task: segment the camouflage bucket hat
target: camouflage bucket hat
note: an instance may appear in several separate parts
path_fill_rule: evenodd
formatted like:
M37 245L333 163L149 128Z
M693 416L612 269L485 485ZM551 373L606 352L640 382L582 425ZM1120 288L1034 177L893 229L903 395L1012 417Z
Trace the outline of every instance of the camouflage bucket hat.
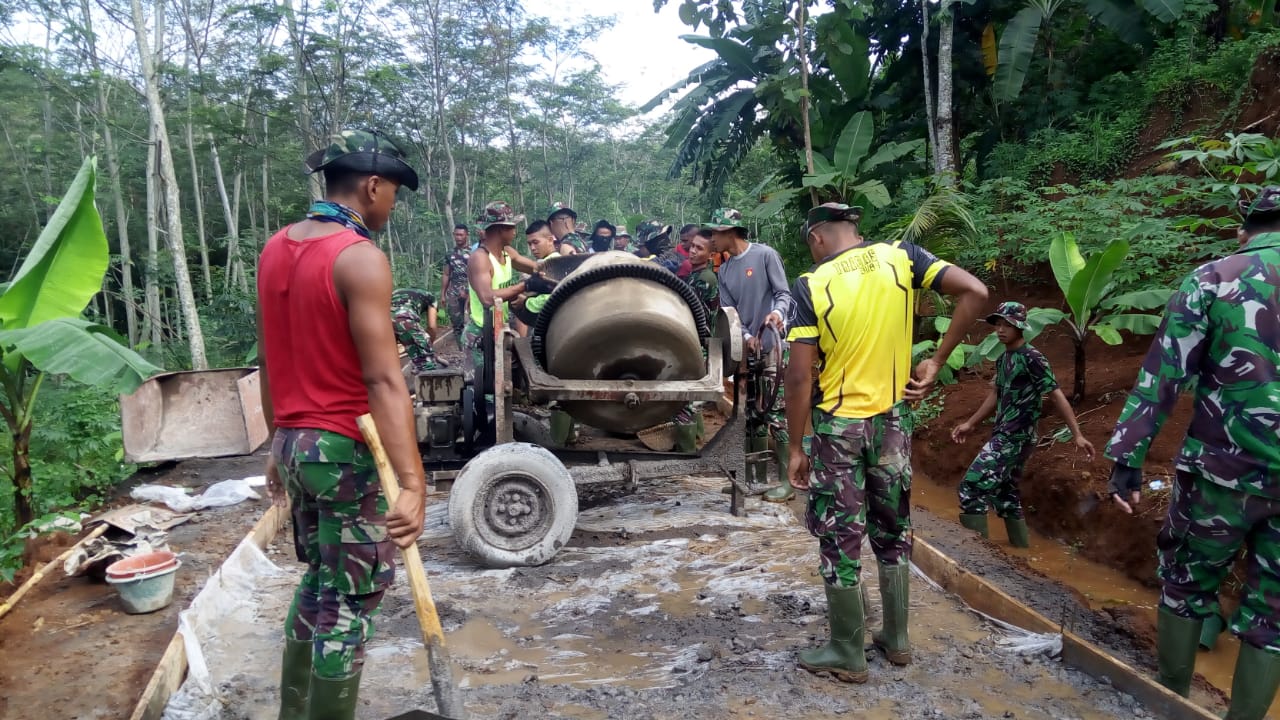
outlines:
M716 230L742 229L745 231L747 227L740 211L732 208L720 208L715 211L712 216L712 220L708 223L704 223L701 227L705 229Z
M524 215L516 213L514 209L507 203L503 201L494 201L486 205L477 219L477 223L485 229L494 225L501 225L514 226L525 219Z
M1019 330L1026 331L1028 328L1026 307L1022 303L1014 302L1004 302L999 305L994 312L986 317L985 321L994 326L999 319L1003 319Z
M1242 218L1249 220L1253 215L1264 216L1280 216L1280 186L1272 186L1262 189L1253 200L1240 199L1238 203L1238 209Z
M364 128L352 130L345 130L332 138L328 146L311 154L305 161L308 175L327 169L336 169L381 176L395 181L412 191L417 191L419 184L418 174L405 161L406 155L402 148L383 132L373 129Z
M621 225L617 227L617 231L615 237L619 237L632 238L631 234L628 232L626 227Z
M567 214L577 223L577 213L565 203L561 202L554 202L548 211L546 219L549 222L558 215Z
M636 230L636 238L639 243L643 244L647 244L651 238L660 236L665 231L668 235L673 228L669 225L663 225L660 220L653 219L638 223Z
M861 218L862 206L852 206L836 203L826 203L811 209L808 213L802 231L802 241L807 242L810 232L819 225L831 222L856 222Z

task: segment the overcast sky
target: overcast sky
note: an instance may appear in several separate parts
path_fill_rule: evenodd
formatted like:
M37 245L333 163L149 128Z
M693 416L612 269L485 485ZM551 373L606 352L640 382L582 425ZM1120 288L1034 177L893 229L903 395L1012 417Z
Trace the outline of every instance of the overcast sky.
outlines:
M658 13L654 13L652 0L599 0L592 4L580 0L523 0L527 13L571 21L585 13L616 16L617 20L613 28L603 33L596 40L584 44L584 48L598 58L607 79L618 88L618 99L625 103L638 106L715 56L714 52L690 44L680 39L679 35L692 33L691 29L680 21L678 15L679 0L672 0ZM698 34L707 34L704 27Z

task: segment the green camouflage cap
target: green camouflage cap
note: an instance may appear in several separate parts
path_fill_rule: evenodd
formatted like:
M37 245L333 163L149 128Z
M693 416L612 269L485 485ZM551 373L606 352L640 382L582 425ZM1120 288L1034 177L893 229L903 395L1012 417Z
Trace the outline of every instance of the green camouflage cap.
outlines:
M639 223L636 228L636 240L641 244L647 244L651 238L661 235L664 231L668 233L672 230L671 225L665 225L658 220L654 219L650 219Z
M702 229L719 230L727 230L736 228L745 230L747 226L740 211L732 208L721 208L714 211L711 222L702 224Z
M338 169L380 176L393 180L414 192L419 188L419 176L405 160L406 154L390 137L376 129L362 128L351 130L345 130L332 137L329 145L311 154L305 161L308 174L328 169Z
M554 202L548 211L547 218L547 222L549 222L558 215L567 214L571 216L576 223L577 217L577 213L565 203L561 202Z
M806 222L802 231L802 240L807 242L810 232L820 224L831 222L856 222L860 219L862 212L862 206L852 206L836 203L826 203L810 209L806 217Z
M985 320L990 324L995 325L999 319L1003 319L1019 330L1026 331L1028 328L1026 307L1021 303L1009 301L1000 304L993 313L987 316Z
M1271 186L1261 190L1253 200L1240 199L1238 203L1238 208L1242 218L1247 220L1254 216L1280 216L1280 186Z
M516 213L514 209L505 201L495 201L487 204L476 221L484 229L494 225L503 225L514 226L525 219L524 215Z

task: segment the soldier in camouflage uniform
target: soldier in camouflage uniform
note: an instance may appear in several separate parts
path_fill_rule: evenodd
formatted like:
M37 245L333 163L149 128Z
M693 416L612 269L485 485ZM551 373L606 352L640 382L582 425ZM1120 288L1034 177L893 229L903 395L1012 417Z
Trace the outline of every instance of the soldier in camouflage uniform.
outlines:
M1095 448L1081 433L1073 411L1058 385L1046 358L1023 338L1023 333L1028 329L1026 308L1019 302L1004 302L985 320L996 327L996 334L1006 351L996 360L996 371L991 390L973 416L953 429L952 440L961 445L975 427L996 412L994 432L967 471L959 487L960 523L988 537L987 507L994 505L997 514L1004 520L1011 546L1029 548L1029 533L1024 516L1018 488L1023 468L1037 441L1036 424L1041 414L1043 397L1048 393L1056 410L1071 430L1076 445L1091 462Z
M432 340L437 328L435 298L429 292L415 288L399 288L392 293L392 319L397 341L404 347L416 373L421 373L436 369L445 364L435 355ZM427 319L425 328L423 320L424 314Z
M688 262L674 250L672 238L673 227L662 223L657 220L647 220L637 225L638 242L648 250L648 259L680 277L686 277Z
M1139 500L1142 466L1149 448L1176 403L1180 390L1194 380L1194 413L1176 464L1176 476L1166 519L1158 538L1158 559L1162 590L1158 621L1159 682L1186 697L1189 691L1203 620L1218 612L1218 590L1243 546L1248 567L1241 600L1230 627L1241 640L1227 719L1259 720L1265 716L1280 683L1280 187L1269 187L1241 205L1240 252L1205 264L1190 273L1172 297L1105 453L1115 464L1110 485L1114 499L1128 513Z
M631 235L624 226L618 226L618 231L615 236L613 250L624 252L635 253L636 247Z
M976 318L986 298L986 288L970 274L909 243L869 243L857 231L860 209L829 203L810 210L803 233L816 264L794 282L789 336L793 353L786 371L787 421L792 436L802 436L810 419L814 430L810 459L799 442L790 446L789 479L794 488L809 491L805 524L819 542L819 565L829 605L830 639L825 646L799 654L799 665L812 672L827 672L846 682L866 682L865 613L860 590L860 558L864 534L869 536L879 567L884 629L873 634L873 641L895 665L912 661L907 628L910 566L910 432L906 401L923 398L935 380L939 369ZM912 324L917 288L928 288L957 297L955 316L935 355L911 370Z
M548 214L547 221L556 239L558 253L562 255L585 253L589 252L589 246L581 234L576 230L577 216L575 211L562 202L556 202L551 207Z
M467 272L467 263L470 257L469 232L466 224L457 224L453 231L454 248L441 261L442 288L441 295L453 329L455 341L461 344L461 336L466 324L468 291Z
M686 280L700 299L706 312L708 324L714 337L715 324L719 307L719 292L717 276L710 266L710 238L705 236L698 236L691 245L689 261L692 269ZM694 452L697 448L697 443L703 434L702 414L695 403L688 403L677 415L673 421L675 426L677 441L677 449L683 452Z
M273 434L266 476L273 502L289 504L298 558L307 565L286 618L279 718L283 720L353 720L367 641L384 591L392 583L395 546L414 544L423 524L425 478L412 423L412 411L390 321L393 282L387 258L369 239L388 222L400 186L416 191L419 180L397 145L378 131L360 130L343 132L306 161L311 172L324 172L326 198L313 204L305 219L273 235L261 253L258 269L258 339L263 352L261 391L264 414ZM394 508L387 508L371 454L356 423L357 416L372 413L402 490Z

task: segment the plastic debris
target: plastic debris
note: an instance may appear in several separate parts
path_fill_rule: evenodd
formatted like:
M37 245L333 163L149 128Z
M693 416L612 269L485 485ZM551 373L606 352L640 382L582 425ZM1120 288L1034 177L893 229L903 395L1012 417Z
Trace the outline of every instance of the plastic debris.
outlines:
M234 505L249 499L261 499L260 495L254 490L250 481L255 478L223 481L210 486L201 495L195 496L188 495L186 489L157 485L142 485L133 489L130 494L133 499L142 501L161 502L177 512L187 512Z

